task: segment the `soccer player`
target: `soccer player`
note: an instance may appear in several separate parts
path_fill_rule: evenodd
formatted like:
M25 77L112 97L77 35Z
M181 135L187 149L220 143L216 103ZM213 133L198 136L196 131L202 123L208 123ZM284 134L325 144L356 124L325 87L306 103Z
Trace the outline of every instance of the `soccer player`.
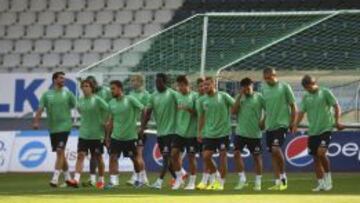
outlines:
M154 184L150 186L157 189L161 189L162 187L163 180L167 170L169 170L174 180L176 177L171 165L170 155L171 151L171 147L172 139L175 133L176 123L176 92L167 86L167 76L163 73L158 73L156 76L156 91L151 95L147 109L144 115L139 133L140 136L143 136L144 131L147 124L151 116L152 112L154 112L154 118L156 122L156 128L158 133L157 138L158 145L163 158L163 165L159 177Z
M97 81L95 77L90 75L91 76L86 77L86 81L87 80L91 82L94 88L94 93L108 103L111 99L112 98L110 89L106 86L100 86ZM83 183L84 188L85 187L90 186L95 186L96 184L96 170L98 166L96 157L95 156L91 156L90 159L89 169L90 173L90 179L86 182ZM104 125L107 120L109 115L108 116L108 112L103 112L101 116L102 116L104 120Z
M323 87L319 87L315 79L311 76L305 75L302 80L302 85L307 92L303 96L297 121L297 126L301 121L306 113L309 125L308 132L309 137L308 144L309 154L313 156L315 172L318 182L318 186L312 190L315 192L332 190L333 185L330 170L330 162L326 154L329 143L330 145L332 131L334 126L341 131L344 127L340 122L341 109L333 93L328 89ZM334 109L334 114L332 113L332 109Z
M205 167L211 172L210 180L210 184L206 189L213 190L223 190L224 188L225 178L227 170L227 152L229 145L229 135L231 131L230 110L234 103L234 99L225 92L216 91L215 80L211 77L206 77L204 84L206 95L200 98L199 103L199 109L200 115L198 133L198 139L203 145L203 158L205 163ZM217 173L217 168L212 159L213 153L219 152L220 156L219 173Z
M176 134L173 139L171 155L172 159L173 167L176 172L176 180L172 188L173 190L177 190L184 184L183 177L182 166L181 153L186 149L187 156L189 161L189 167L190 175L188 184L185 189L188 190L195 190L196 172L196 154L198 151L196 116L196 103L197 95L190 90L190 83L188 79L185 75L177 76L177 83L179 94L177 94L177 104L176 127Z
M104 174L105 168L103 159L102 155L104 150L104 146L103 144L105 132L103 118L98 116L108 111L108 106L106 102L102 99L94 94L93 93L95 88L90 80L85 80L81 82L81 87L84 96L80 98L77 104L77 108L81 116L81 122L79 132L80 133L78 142L77 159L75 169L75 173L74 178L70 181L69 185L73 187L79 187L80 179L83 168L85 158L90 150L90 156L94 158L98 164L98 168L99 178L95 186L101 190L104 186Z
M262 85L261 91L265 102L265 118L266 140L267 148L272 156L272 164L275 177L275 185L269 188L269 190L287 190L287 179L285 171L285 162L283 153L281 148L285 140L289 128L292 133L294 133L296 121L297 109L293 92L289 84L278 80L275 69L271 68L265 68L263 71L263 77L265 82Z
M53 152L56 152L56 156L55 169L52 178L50 182L50 186L57 187L60 174L63 172L67 183L70 179L71 181L71 176L68 170L68 164L65 155L65 149L66 145L72 126L71 111L75 106L76 100L74 95L64 87L65 73L61 72L56 72L52 75L53 87L42 95L39 106L34 119L33 126L34 129L39 129L40 119L44 109L46 109L48 125L49 130L52 149Z
M262 116L264 108L264 101L262 96L260 93L254 92L253 87L253 81L249 78L245 78L240 81L241 88L239 93L236 98L236 101L233 108L233 112L237 117L237 121L236 134L234 137L234 153L235 167L236 171L239 175L239 182L235 188L236 190L240 190L247 186L243 160L241 156L241 152L243 152L244 148L247 147L254 159L256 177L255 178L255 184L253 189L256 191L261 191L262 163L262 156L261 158L262 148L261 141L262 135L261 128L262 120Z
M133 75L130 80L131 82L132 89L129 94L134 97L139 101L146 107L149 101L150 95L144 88L144 80L143 76L139 75ZM137 143L137 156L139 169L137 169L144 177L144 183L148 185L148 179L146 174L144 158L143 159L143 154L144 148L146 141L146 135L144 135L140 140L140 137ZM135 185L134 184L136 180L136 174L134 170L132 177L128 182L127 180L127 184L131 185ZM137 118L137 122L141 123L141 119L142 115L141 116L142 110L140 113L139 111Z
M110 133L107 135L106 144L110 149L109 151L110 157L109 169L110 175L110 182L107 188L111 188L119 185L118 174L118 160L122 152L124 157L128 157L132 160L136 174L136 186L141 186L146 182L145 177L143 173L139 173L139 165L137 157L137 150L136 148L138 140L138 135L136 123L138 118L139 111L142 111L144 107L138 100L131 96L123 94L123 86L121 82L117 80L113 80L115 81L111 81L111 90L113 98L109 103L110 110L111 116L108 127L111 129L107 131L112 132L110 137Z

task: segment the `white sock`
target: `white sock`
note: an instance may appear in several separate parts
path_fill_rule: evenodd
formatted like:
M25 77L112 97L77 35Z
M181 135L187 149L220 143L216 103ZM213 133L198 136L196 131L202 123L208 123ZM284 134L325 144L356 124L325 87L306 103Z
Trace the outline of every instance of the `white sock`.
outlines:
M261 183L262 175L256 175L255 178L255 184L257 185L261 185Z
M224 187L225 181L225 179L221 178L218 179L220 180L218 180L222 187L223 185Z
M148 178L147 177L146 172L147 171L143 170L139 172L140 180L142 182L148 182Z
M135 173L135 181L141 181L140 177L140 173Z
M96 174L90 174L90 179L91 183L96 183Z
M183 168L181 168L181 172L182 176L185 176L187 173L185 169Z
M246 176L244 171L242 172L240 172L238 173L239 177L239 181L245 183L246 181Z
M217 178L221 178L221 175L219 171L216 171L216 176Z
M176 176L176 180L182 180L182 174L183 174L181 170L179 171L177 171L175 172Z
M60 175L61 173L61 171L59 170L55 170L53 174L52 181L53 182L57 183Z
M190 175L188 184L191 185L195 185L196 179L196 175Z
M216 178L216 173L212 173L214 174L210 174L210 176L209 180L210 184L213 184L215 182Z
M280 179L285 179L286 181L287 178L286 173L282 173L281 175L280 173Z
M69 171L65 171L63 172L64 174L65 180L70 180L71 179L71 175Z
M75 173L74 178L79 184L80 180L81 174L79 173Z
M324 179L318 179L318 184L322 186L323 186L325 182Z
M325 175L325 179L324 177L325 181L329 184L332 184L332 181L331 172L328 172L323 175Z
M207 184L209 180L210 174L208 173L203 173L201 182L204 184Z
M277 185L281 184L281 180L279 179L275 179L275 184Z
M136 173L137 172L133 171L131 178L132 181L136 181Z
M104 176L99 176L98 181L101 182L106 182L104 180Z
M118 175L110 175L110 183L113 185L119 185L119 182Z

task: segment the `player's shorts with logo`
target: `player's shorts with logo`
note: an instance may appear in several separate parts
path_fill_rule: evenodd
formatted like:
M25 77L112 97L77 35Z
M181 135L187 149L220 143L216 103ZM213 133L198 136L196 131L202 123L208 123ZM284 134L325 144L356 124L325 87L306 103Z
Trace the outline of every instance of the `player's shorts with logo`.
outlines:
M58 149L65 149L70 132L68 131L64 132L62 132L52 133L50 134L50 138L52 150L54 152Z
M286 128L281 128L273 130L269 131L266 131L266 142L268 151L271 152L272 147L276 146L281 147L282 147L285 141L286 135L288 131L288 129Z
M183 152L185 149L187 153L198 153L199 151L199 144L196 137L192 138L188 138L182 137L178 135L174 135L172 142L172 148L176 148Z
M135 157L137 154L136 145L137 147L137 141L136 139L132 140L120 141L121 140L111 139L109 154L115 154L119 157L121 154L122 152L124 157Z
M229 137L227 136L223 137L217 138L203 138L202 141L202 145L203 149L201 150L205 151L208 150L212 151L217 152L225 150L229 150L229 142L230 144Z
M84 152L87 154L89 151L90 153L91 154L103 154L104 150L104 146L102 140L91 140L79 138L78 143L78 152Z
M157 138L158 145L161 153L162 154L164 155L165 154L169 155L171 152L172 141L175 135L173 134L168 134L170 135L166 135L158 137Z
M234 138L233 142L234 146L234 150L238 150L242 153L245 147L252 153L250 154L261 154L262 152L261 138L250 138L242 136L235 135Z
M308 151L310 155L316 155L317 151L319 147L324 148L328 148L329 145L331 140L331 136L332 132L331 134L330 130L319 135L309 136L308 141Z

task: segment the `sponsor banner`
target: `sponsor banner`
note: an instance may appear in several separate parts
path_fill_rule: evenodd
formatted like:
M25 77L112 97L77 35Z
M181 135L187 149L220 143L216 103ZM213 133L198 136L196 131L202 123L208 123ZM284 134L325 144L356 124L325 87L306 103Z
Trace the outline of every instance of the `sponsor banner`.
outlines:
M12 156L9 171L18 172L38 172L53 171L55 163L56 155L51 148L50 139L47 131L20 131L16 137L16 144L12 150ZM78 131L72 131L67 143L65 153L66 158L68 162L70 171L74 171L76 162L77 152L78 135ZM120 157L119 162L119 171L133 171L133 165L130 159L126 158ZM109 162L109 158L108 154L105 149L104 157L105 165L106 170L108 170ZM84 171L89 171L89 156L85 159L84 166Z
M29 113L36 111L38 107L41 95L49 89L52 85L52 74L0 74L0 117L22 117ZM70 73L66 75L65 86L71 91L75 94L77 86L76 78L76 74ZM97 80L101 83L102 79L101 73L96 75ZM81 77L86 77L86 75L82 75Z
M0 132L0 172L6 172L8 171L11 157L12 151L13 146L15 138L15 132Z
M360 171L360 132L345 131L343 132L334 132L332 136L332 140L329 146L328 155L331 162L331 167L333 171L349 171L356 172ZM290 172L313 171L313 158L308 153L307 142L308 144L308 138L303 131L296 136L290 135L287 136L283 149L286 161L286 170ZM149 135L146 144L144 158L145 156L146 167L148 171L159 171L162 163L162 157L156 142L156 135ZM272 171L271 160L270 154L266 150L265 139L262 140L263 148L263 165L265 171ZM244 159L246 171L253 171L253 161L250 153L246 148L242 156ZM228 153L228 161L229 171L234 171L233 151L231 149ZM198 157L198 170L202 171L202 161ZM188 169L188 163L185 156L184 161L185 169ZM218 161L218 154L214 154L215 161Z

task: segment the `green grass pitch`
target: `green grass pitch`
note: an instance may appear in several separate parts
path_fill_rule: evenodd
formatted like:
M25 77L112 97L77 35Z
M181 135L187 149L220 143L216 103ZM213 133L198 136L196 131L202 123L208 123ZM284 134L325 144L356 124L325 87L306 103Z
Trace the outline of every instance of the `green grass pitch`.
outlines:
M155 202L178 203L199 203L206 202L216 203L221 202L230 203L234 202L241 203L278 203L282 202L293 203L355 203L360 202L360 173L333 173L334 185L334 189L329 192L314 193L310 191L315 186L315 179L313 173L294 173L288 174L289 180L289 186L288 190L283 192L273 191L267 191L267 187L272 186L271 174L265 174L263 180L263 191L259 192L252 191L253 175L248 173L248 179L250 182L250 186L241 191L232 190L238 179L237 174L228 174L225 191L173 191L166 185L161 191L147 188L136 189L125 185L125 181L130 177L130 173L120 173L120 187L109 190L101 190L94 188L50 188L48 184L51 174L45 173L9 173L5 174L0 174L0 203L13 202L25 203L40 202L50 203L54 202L71 203L83 202L90 203L95 202L116 203L130 202L134 203L143 202L150 203ZM148 175L151 181L156 180L156 174L152 173ZM83 175L82 179L86 180L87 176Z

